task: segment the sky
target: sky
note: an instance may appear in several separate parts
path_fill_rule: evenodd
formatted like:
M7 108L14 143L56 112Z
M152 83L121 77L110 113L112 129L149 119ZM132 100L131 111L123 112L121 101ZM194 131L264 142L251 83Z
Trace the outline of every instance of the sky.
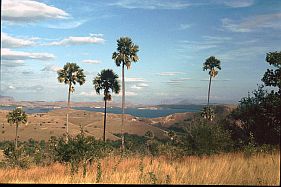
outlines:
M102 69L111 69L121 78L121 67L117 67L112 57L112 53L116 51L118 38L126 36L130 37L134 43L139 46L139 62L133 63L130 69L125 69L125 76L126 102L138 104L159 104L182 103L205 104L207 100L209 73L203 70L203 64L208 57L214 56L221 61L221 69L213 80L211 90L210 103L238 103L240 99L257 88L266 69L271 68L265 61L266 53L281 50L281 0L130 0L2 0L1 19L1 95L10 96L19 101L67 101L68 86L57 81L57 71L68 62L75 62L84 70L86 77L85 85L75 85L75 92L71 94L71 100L79 102L91 102L102 101L103 95L96 95L92 81ZM122 96L113 94L113 101L120 102Z

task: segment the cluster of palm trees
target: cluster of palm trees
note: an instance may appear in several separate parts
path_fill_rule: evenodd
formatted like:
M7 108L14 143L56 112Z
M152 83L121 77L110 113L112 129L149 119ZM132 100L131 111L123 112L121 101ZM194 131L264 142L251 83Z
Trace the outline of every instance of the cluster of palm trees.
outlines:
M133 43L131 38L127 37L121 37L117 41L117 52L113 52L112 58L117 66L122 66L122 113L121 136L121 147L123 151L125 147L124 140L124 120L125 98L125 86L124 73L125 65L128 70L131 66L132 62L137 62L139 59L137 53L139 51L139 47ZM112 93L118 94L120 90L120 84L118 80L118 75L114 73L112 69L104 69L94 78L93 82L94 88L97 94L101 94L103 89L104 110L104 123L103 140L106 141L105 133L106 125L106 117L107 101L110 101L112 97L111 94ZM66 127L66 140L68 140L69 132L68 120L69 116L70 102L70 94L75 91L74 86L77 83L82 86L85 82L85 75L80 67L75 63L71 63L67 62L63 68L57 71L58 76L57 78L60 83L64 83L68 85L68 93L67 112L66 116L67 120ZM213 56L210 56L203 64L203 71L209 70L210 79L209 80L208 99L207 106L202 110L201 116L211 121L213 120L214 116L213 109L209 106L210 92L212 78L219 74L217 69L221 70L220 61ZM17 149L18 135L18 124L27 122L27 116L21 108L17 108L9 113L7 117L8 122L12 124L16 124L16 133L15 146Z
M139 59L137 53L139 51L139 47L133 43L131 38L127 37L122 37L117 40L117 52L112 53L112 58L115 62L117 66L122 66L122 118L121 131L122 149L124 149L124 120L125 98L125 88L124 71L124 67L130 68L132 62L137 62ZM105 104L104 119L104 129L103 140L106 140L105 136L106 118L106 107L107 101L110 101L112 97L110 92L118 94L120 90L120 85L118 79L118 75L114 73L112 69L107 69L100 72L93 81L94 87L97 94L100 94L103 89L104 91L104 100ZM82 69L75 63L68 63L64 65L63 69L58 70L58 80L60 83L64 83L68 85L68 99L67 122L66 126L67 132L67 138L69 134L68 127L68 116L70 105L70 93L74 91L74 86L77 82L81 85L85 83L85 76Z

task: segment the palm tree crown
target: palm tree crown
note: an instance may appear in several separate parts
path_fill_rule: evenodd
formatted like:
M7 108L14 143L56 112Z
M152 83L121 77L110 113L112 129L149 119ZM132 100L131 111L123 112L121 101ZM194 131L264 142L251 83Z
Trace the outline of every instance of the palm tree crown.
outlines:
M97 76L93 81L93 85L94 83L95 89L97 94L100 94L101 90L104 90L104 100L106 100L110 101L111 99L110 89L113 93L114 93L118 94L120 90L120 85L118 79L118 75L113 72L113 70L109 69L105 70L102 70L100 74L99 72Z
M64 83L63 82L69 86L68 91L68 97L67 108L68 106L67 115L67 123L66 127L67 135L69 135L68 132L68 114L70 106L70 93L73 92L74 92L74 86L77 82L81 85L85 83L85 76L82 69L75 63L69 63L69 62L64 65L63 69L57 71L58 75L58 80L60 83ZM68 136L66 138L67 142L68 140Z
M127 37L122 37L118 40L117 41L117 51L119 52L114 52L112 56L112 59L115 60L116 65L119 66L123 63L126 65L127 69L129 69L131 65L131 62L137 62L139 59L137 55L138 50L139 52L139 47L133 43L131 38Z
M106 122L106 110L107 106L106 102L111 100L111 97L110 90L115 93L118 94L120 90L120 85L118 79L118 75L113 72L113 70L109 69L105 70L102 70L101 73L99 73L93 81L94 86L97 94L100 94L101 90L104 90L104 101L105 105L104 110L104 128L103 137L104 143L106 140L105 136Z
M27 121L27 117L26 113L21 109L23 108L17 107L16 109L8 113L7 118L8 123L13 124L26 123Z
M221 61L217 59L213 56L212 56L208 58L203 65L203 71L208 70L210 70L209 73L210 76L215 77L218 73L218 72L215 68L219 69L220 71L221 69L220 62Z
M82 69L75 63L69 63L69 62L64 65L63 69L59 70L58 71L58 80L60 83L64 82L66 84L71 84L73 83L75 85L77 81L81 86L84 82L85 84L85 76ZM73 89L72 91L74 91Z

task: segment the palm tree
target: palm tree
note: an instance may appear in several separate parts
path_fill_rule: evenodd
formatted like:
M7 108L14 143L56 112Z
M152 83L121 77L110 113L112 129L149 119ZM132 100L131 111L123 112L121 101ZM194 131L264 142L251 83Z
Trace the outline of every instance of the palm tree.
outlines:
M208 58L203 65L203 71L207 70L211 70L209 72L210 77L209 81L208 98L207 106L209 107L209 103L210 93L211 83L212 77L215 77L218 73L219 72L215 69L217 69L221 70L220 62L221 61L217 59L213 56L212 56Z
M75 63L69 63L69 62L64 65L63 69L61 69L57 71L58 75L58 80L60 83L64 83L63 82L69 86L68 90L68 94L67 113L67 125L66 129L67 133L67 141L68 139L69 132L68 129L68 116L70 105L70 93L73 92L74 92L74 86L78 81L79 85L81 85L85 83L85 76L82 69Z
M7 114L6 118L7 118L8 123L12 124L16 124L16 132L15 145L15 149L17 149L18 145L18 127L20 123L26 123L27 121L27 116L25 112L23 111L21 107L17 107L17 108Z
M133 62L137 62L139 59L137 55L138 50L139 52L139 47L133 43L131 38L127 37L119 37L121 38L117 40L117 52L114 52L112 56L112 58L115 62L117 66L121 66L122 64L122 123L121 130L122 138L121 136L122 144L122 149L123 151L125 147L124 144L124 116L125 98L125 91L124 72L124 66L126 66L128 70L131 66L132 61Z
M104 90L104 100L105 104L104 115L104 128L103 137L104 143L106 140L105 136L106 122L106 117L107 101L110 101L111 99L112 98L110 93L111 91L117 94L119 93L120 89L120 85L118 79L118 75L113 72L113 70L109 69L105 70L102 70L100 74L99 72L98 74L93 81L94 86L97 94L100 94L101 90Z

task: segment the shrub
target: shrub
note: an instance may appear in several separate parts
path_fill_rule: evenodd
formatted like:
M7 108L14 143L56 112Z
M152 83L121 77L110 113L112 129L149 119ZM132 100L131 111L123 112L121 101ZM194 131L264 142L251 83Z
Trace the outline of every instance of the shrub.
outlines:
M229 151L232 149L232 142L231 138L230 133L221 126L213 123L209 123L203 120L199 120L191 125L189 129L187 130L187 134L183 136L182 137L181 142L182 140L181 146L185 146L185 148L184 148L188 154L199 154L197 155L205 154L209 154L222 152Z

